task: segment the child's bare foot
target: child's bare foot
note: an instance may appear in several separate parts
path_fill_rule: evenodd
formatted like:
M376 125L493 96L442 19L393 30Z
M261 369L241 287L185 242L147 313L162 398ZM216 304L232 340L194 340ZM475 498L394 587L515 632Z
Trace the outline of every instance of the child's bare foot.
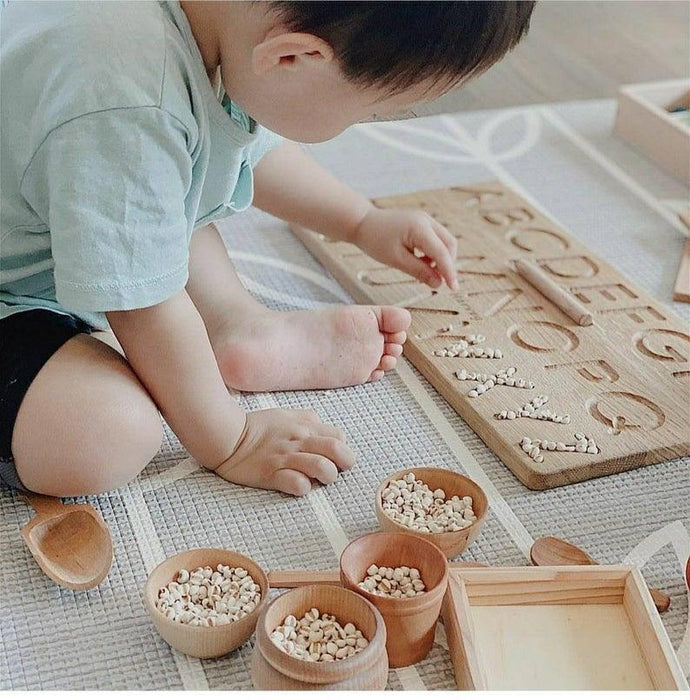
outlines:
M324 389L355 385L380 379L385 372L394 368L402 351L411 319L408 310L395 307L347 306L318 311L277 312L252 309L252 314L240 319L230 318L225 327L211 334L212 343L224 380L230 387L243 391L258 391Z

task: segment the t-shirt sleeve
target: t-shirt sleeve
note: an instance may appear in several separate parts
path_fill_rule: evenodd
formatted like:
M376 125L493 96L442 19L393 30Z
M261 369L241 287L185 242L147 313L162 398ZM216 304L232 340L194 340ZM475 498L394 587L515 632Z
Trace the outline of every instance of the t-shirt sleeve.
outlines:
M281 144L284 138L262 126L257 125L257 136L249 148L249 161L252 168L256 166L259 161L267 152Z
M23 196L50 228L57 300L68 310L100 312L143 308L165 301L185 286L188 273L188 224L185 209L185 199L191 185L192 163L187 148L187 134L181 123L166 111L154 106L106 110L81 116L62 125L51 132L36 151L25 173L22 185Z

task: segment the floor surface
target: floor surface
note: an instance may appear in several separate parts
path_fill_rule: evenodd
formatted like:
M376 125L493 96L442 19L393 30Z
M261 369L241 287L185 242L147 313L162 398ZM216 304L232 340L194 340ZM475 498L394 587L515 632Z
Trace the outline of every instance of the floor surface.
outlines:
M483 75L462 88L414 111L420 115L573 100L613 97L621 84L690 77L690 2L681 0L540 0L534 10L528 35L510 55Z

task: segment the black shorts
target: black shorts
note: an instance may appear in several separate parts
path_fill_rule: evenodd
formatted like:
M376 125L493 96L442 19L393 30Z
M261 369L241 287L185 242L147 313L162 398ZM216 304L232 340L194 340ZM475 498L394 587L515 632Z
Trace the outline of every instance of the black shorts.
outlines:
M0 484L17 489L24 489L15 467L11 447L13 430L20 405L29 387L41 369L54 353L66 342L79 333L91 333L91 327L80 319L46 309L35 309L15 313L0 320Z

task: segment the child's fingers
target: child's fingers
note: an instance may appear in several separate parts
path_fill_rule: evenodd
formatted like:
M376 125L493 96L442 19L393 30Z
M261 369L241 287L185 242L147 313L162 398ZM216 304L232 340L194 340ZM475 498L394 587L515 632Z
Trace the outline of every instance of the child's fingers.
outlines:
M294 414L296 414L305 421L311 423L320 423L321 421L317 413L310 409L293 409Z
M310 492L312 487L310 479L300 472L292 469L285 468L279 470L274 473L272 487L278 490L298 497L304 496Z
M435 262L437 268L449 287L456 289L457 285L454 260L451 256L442 239L438 236L433 228L430 227L423 230L415 241L415 246L424 252L424 254Z
M337 479L339 472L335 464L329 459L321 455L301 452L289 456L286 460L287 467L292 470L298 471L312 479L316 479L323 484L329 484L333 482Z
M453 260L455 260L457 253L457 239L453 236L450 233L445 227L433 219L432 220L432 226L437 234L442 240L449 252Z
M413 253L406 251L399 263L399 268L424 283L433 288L439 287L442 283L442 279L439 273L426 262L423 259L415 257Z
M345 442L346 438L345 434L342 429L337 427L325 424L321 424L316 428L315 433L321 436L334 438L343 442Z
M355 460L354 452L343 442L334 438L326 437L310 437L301 441L300 447L300 451L322 456L327 458L335 464L339 470L343 471L349 469L354 466Z

